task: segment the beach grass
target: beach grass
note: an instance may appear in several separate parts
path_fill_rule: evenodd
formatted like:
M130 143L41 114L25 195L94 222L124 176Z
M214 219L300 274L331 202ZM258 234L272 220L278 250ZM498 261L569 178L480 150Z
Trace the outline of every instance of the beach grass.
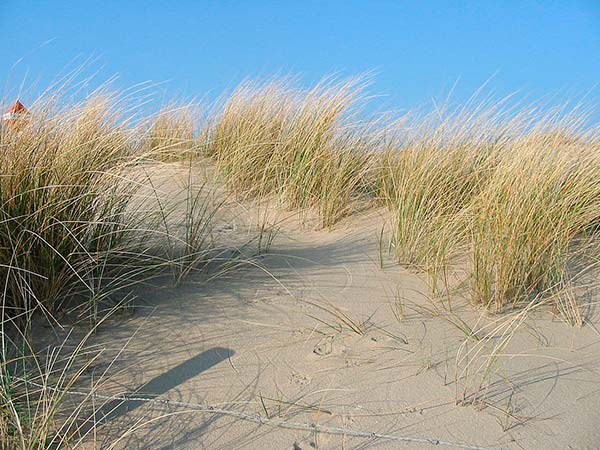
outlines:
M92 397L95 387L78 402L67 401L64 391L72 388L99 355L98 349L90 348L89 338L108 317L127 306L138 286L172 273L175 283L222 258L212 239L212 224L220 205L205 182L197 181L190 162L181 166L181 192L171 198L152 182L162 168L160 161L176 147L187 144L189 135L182 131L181 120L165 121L163 112L154 123L161 124L144 130L125 116L117 94L95 94L79 102L57 102L56 97L38 100L19 124L2 124L0 131L0 269L2 304L0 315L0 448L42 449L77 448L84 440L81 430L96 402ZM42 325L60 328L65 322L88 328L80 341L39 348L34 343Z
M273 196L286 206L293 209L313 209L318 212L323 227L329 227L352 210L352 201L359 195L369 164L373 141L368 134L368 124L353 122L354 108L360 102L365 83L361 78L338 81L326 79L311 89L298 89L288 80L273 80L265 82L246 82L236 89L226 101L223 108L212 121L211 141L207 147L207 155L213 158L231 190L242 197Z
M396 116L365 113L368 81L361 77L346 79L327 78L308 89L287 78L246 81L210 108L174 103L144 119L133 119L119 94L96 93L81 101L71 103L54 96L37 101L19 125L0 125L0 260L2 345L0 411L0 446L26 448L74 448L81 440L76 428L86 407L80 406L66 421L58 418L64 398L57 393L76 384L81 372L95 358L84 351L86 340L73 352L61 356L61 372L53 360L43 359L31 343L32 321L39 316L54 326L65 320L89 319L93 329L106 318L98 306L105 303L108 311L131 294L136 285L167 274L177 283L215 262L232 258L214 246L212 224L224 202L213 195L216 187L197 179L199 166L213 165L228 191L239 199L270 199L290 210L317 213L321 228L331 228L361 208L385 206L391 227L389 247L399 264L427 273L438 291L448 290L447 274L458 268L468 275L467 294L472 303L496 312L525 305L551 305L572 325L584 324L573 283L597 261L600 224L600 139L597 127L589 126L585 111L547 110L537 105L516 105L510 99L490 100ZM155 171L170 171L175 163L184 172L181 196L168 197L155 182ZM258 241L259 253L272 244L271 230L261 229Z

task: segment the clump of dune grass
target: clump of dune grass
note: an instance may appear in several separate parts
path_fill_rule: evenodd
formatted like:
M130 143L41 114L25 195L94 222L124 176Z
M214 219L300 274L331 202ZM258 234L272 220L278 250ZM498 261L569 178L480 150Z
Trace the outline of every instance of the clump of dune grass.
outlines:
M484 102L477 105L466 105L452 110L444 109L425 116L406 117L400 121L397 131L397 141L381 157L378 178L378 192L383 202L391 212L392 220L391 243L399 263L433 271L447 263L447 258L464 244L465 233L464 208L485 184L508 138L521 125L515 120L502 121L503 116L508 113L502 108L503 102L492 103Z
M0 131L0 272L4 312L17 316L37 309L51 316L71 301L79 300L83 303L97 302L113 292L176 266L180 272L188 274L198 267L210 248L210 223L219 205L209 199L209 190L205 185L196 186L186 175L181 197L156 201L157 189L147 189L152 183L152 173L161 168L155 157L184 144L179 122L162 122L163 141L155 141L152 148L148 149L147 140L155 135L155 128L140 136L140 127L132 125L119 108L118 95L94 95L82 101L71 103L54 98L39 101L32 109L26 124L18 129L3 127ZM165 223L180 221L181 226L173 227Z
M213 135L211 145L206 148L206 154L216 160L230 188L236 193L252 196L269 194L277 189L277 176L276 166L277 150L283 139L283 130L293 111L296 93L283 82L272 81L262 84L247 82L240 85L227 100L222 112L212 120Z
M63 360L61 352L51 353L46 359L38 360L30 344L30 334L34 332L29 325L35 313L43 314L52 325L56 322L54 313L63 309L68 301L75 297L91 303L101 294L103 281L114 273L114 265L123 263L117 254L128 247L129 231L135 227L127 209L136 188L119 175L132 157L129 132L109 106L111 96L95 96L76 104L58 104L54 100L40 101L31 108L31 114L17 127L1 127L0 132L0 243L1 316L0 407L0 445L4 448L39 449L68 447L66 433L73 423L72 417L58 419L63 399L51 386L68 387L78 378L77 370L71 372L69 359ZM84 355L83 368L95 360ZM32 381L42 386L36 387L28 382Z
M232 93L213 125L212 142L206 154L215 159L231 190L244 196L261 196L276 195L287 207L317 210L325 227L330 226L351 210L351 202L358 192L368 165L370 151L374 145L368 136L368 126L351 122L353 108L360 99L365 84L359 78L337 82L327 80L308 90L294 88L287 81L272 81L265 83L244 83Z
M485 187L473 201L471 238L472 250L472 302L500 308L506 305L514 305L540 295L548 297L569 286L573 278L569 266L581 263L594 242L593 225L598 222L600 207L600 147L594 134L573 133L569 123L558 124L558 129L551 132L535 130L512 144L497 166Z
M99 353L87 350L86 341L116 306L120 308L134 296L136 286L171 273L176 283L214 262L222 266L231 256L213 247L212 222L222 202L214 198L206 182L193 179L191 166L173 166L155 161L162 149L183 144L172 136L180 136L179 129L170 131L165 123L162 136L171 136L172 140L158 142L148 150L148 134L140 134L140 127L130 123L118 107L118 96L95 94L81 102L71 103L55 98L43 99L32 106L30 115L16 128L0 126L0 258L0 329L2 335L0 362L0 448L44 449L49 448L76 448L86 440L80 433L94 400L87 396L73 406L66 405L64 391L73 388ZM31 343L38 330L33 324L39 315L52 326L60 326L61 321L77 322L90 318L92 328L74 349L61 346L41 354ZM166 190L157 181L157 173L163 173L172 182L176 171L181 184Z
M118 123L118 114L109 108L110 98L94 97L63 110L50 102L33 106L28 125L17 131L4 126L0 132L0 165L2 172L0 179L0 277L3 281L3 307L16 314L38 308L52 312L67 298L79 295L94 296L98 287L95 282L102 271L110 271L110 261L106 258L126 243L134 220L127 209L136 186L118 175L131 158L130 136L125 126Z
M197 141L195 134L201 114L197 107L191 104L187 105L182 105L172 104L163 108L154 116L149 119L148 129L145 136L148 142L149 150L156 159L163 161L172 161L183 160L189 157L197 151L196 146Z
M571 282L567 269L569 262L581 255L584 248L590 248L590 231L598 216L598 171L600 154L596 131L583 132L580 125L585 115L575 113L542 112L537 104L516 109L504 107L504 101L462 107L452 111L438 111L431 117L404 120L398 132L398 142L380 158L378 185L380 197L390 210L392 226L391 244L399 263L427 270L436 289L439 282L445 283L454 257L464 260L463 255L470 254L472 302L497 307L517 303L543 293L554 296Z
M459 245L462 209L469 201L479 187L486 162L471 149L460 146L448 149L430 148L405 149L389 152L384 156L381 177L381 194L391 213L392 227L391 244L399 263L421 269L431 268L439 259L443 260L452 249L449 245Z

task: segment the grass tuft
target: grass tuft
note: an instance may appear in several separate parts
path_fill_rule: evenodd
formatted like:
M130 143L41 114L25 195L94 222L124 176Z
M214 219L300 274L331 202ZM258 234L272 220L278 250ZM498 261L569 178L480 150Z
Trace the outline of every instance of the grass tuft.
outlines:
M290 208L318 210L324 227L329 227L352 210L352 202L360 193L369 164L373 141L369 135L367 125L353 123L350 119L365 87L365 82L359 78L340 81L325 80L310 90L295 89L287 81L272 81L262 84L247 82L236 89L226 103L222 113L215 119L213 137L207 154L215 159L231 190L245 197L267 196L274 195Z

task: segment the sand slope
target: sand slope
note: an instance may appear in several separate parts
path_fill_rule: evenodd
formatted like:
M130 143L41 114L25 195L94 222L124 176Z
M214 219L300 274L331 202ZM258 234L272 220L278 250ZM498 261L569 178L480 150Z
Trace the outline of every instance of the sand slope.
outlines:
M478 344L443 315L433 313L424 276L399 267L386 257L383 270L379 265L378 237L385 218L382 212L374 210L346 220L330 232L301 227L295 219L284 221L269 254L260 258L260 267L249 266L206 284L194 279L182 286L147 289L141 294L135 315L103 327L94 340L108 347L105 363L94 368L99 373L128 341L103 388L107 394L144 389L159 394L159 398L212 405L237 411L296 422L315 423L364 431L441 440L493 448L522 449L600 449L600 340L593 309L588 312L591 323L580 329L569 327L544 310L533 314L518 328L481 392L476 374L456 380L466 361L457 363L457 356ZM122 406L99 431L96 446L100 448L138 420L153 420L121 441L118 448L139 449L280 449L445 448L440 446L285 429L173 406L131 403L129 413ZM473 326L491 322L499 317L481 318L482 313L456 298L453 311ZM221 226L224 233L242 233L251 219L247 214L232 214ZM403 318L396 318L399 298L403 307ZM478 355L486 355L487 346Z

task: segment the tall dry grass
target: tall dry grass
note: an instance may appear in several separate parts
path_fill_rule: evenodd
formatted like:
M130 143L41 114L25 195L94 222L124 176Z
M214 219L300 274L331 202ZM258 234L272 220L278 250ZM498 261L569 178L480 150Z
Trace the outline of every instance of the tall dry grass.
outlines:
M69 376L40 360L34 349L28 349L28 325L33 313L43 313L52 323L68 304L78 304L98 322L97 305L117 293L121 299L137 284L157 275L172 274L176 283L215 260L227 260L230 254L213 248L211 225L221 204L209 194L210 186L194 181L197 163L188 158L211 158L231 191L243 197L274 197L290 208L318 211L323 227L330 227L365 201L385 204L392 222L391 246L399 263L427 270L436 287L456 265L469 271L471 301L492 308L562 301L561 291L570 291L573 280L589 266L588 257L597 259L600 201L600 140L597 128L583 127L584 113L544 114L536 107L508 107L509 100L474 102L452 109L437 109L430 115L406 115L390 126L361 114L366 84L362 78L338 81L327 79L310 89L297 88L289 79L242 83L221 106L205 117L192 105L169 107L136 125L126 119L116 97L95 95L79 103L62 103L54 98L34 104L28 123L16 129L0 128L0 256L2 356L0 363L0 446L21 448L74 447L80 441L74 432L82 405L67 422L58 419L63 399L55 388L72 386L87 363L82 349L62 359ZM166 197L151 172L158 162L183 160L189 163L183 196ZM581 325L576 302L569 293L568 304L557 304L557 309ZM271 232L261 229L258 247L271 244ZM24 380L33 375L45 388L32 389ZM6 331L16 325L19 344L15 345Z
M108 271L111 265L110 258L122 248L130 237L128 231L136 220L127 209L134 191L134 186L119 175L131 159L131 136L124 125L118 123L118 113L109 109L110 98L95 97L71 106L67 111L57 111L53 102L33 106L28 125L17 131L4 126L0 132L0 165L2 172L0 179L0 274L4 312L16 315L38 308L52 315L66 299L80 295L94 296L98 291L97 281L103 271Z
M360 78L340 81L325 80L309 90L296 89L289 81L278 80L261 83L246 82L236 89L227 100L222 112L214 118L211 144L206 153L216 160L231 190L244 196L263 196L274 195L290 208L318 210L324 227L329 227L352 209L352 201L360 192L374 142L367 132L368 126L351 120L355 112L354 108L360 100L365 84Z
M391 243L397 258L401 263L423 269L432 270L446 263L448 258L464 243L466 228L464 209L487 182L512 137L519 134L527 125L521 115L511 115L512 109L506 106L508 98L498 102L487 100L477 103L473 101L461 106L452 108L438 108L433 113L408 115L399 122L395 141L380 159L377 184L380 198L390 210L392 217L392 232Z
M196 132L199 127L199 121L202 117L201 112L198 107L192 104L180 105L174 103L164 107L145 124L147 128L144 133L147 140L147 144L154 157L162 161L172 161L183 160L192 156L198 152L196 136Z
M594 227L600 216L600 147L596 135L574 134L565 126L558 132L534 132L514 142L499 163L483 190L473 199L470 212L472 216L471 242L472 248L472 301L498 308L531 300L537 296L551 296L569 286L582 267L590 251L597 251Z
M78 447L85 439L79 432L93 402L91 397L83 399L73 407L66 405L64 391L72 388L98 354L88 348L88 338L116 305L122 306L132 295L136 286L154 277L172 274L176 282L204 267L220 253L213 248L211 225L220 203L214 200L207 185L194 180L189 166L181 190L173 199L152 183L161 167L155 160L188 142L178 122L161 122L160 140L156 138L158 125L147 131L124 118L118 95L94 95L80 102L72 103L51 98L41 100L31 107L31 114L16 127L1 126L0 131L0 335L0 448L42 449ZM32 344L40 325L32 326L40 316L52 326L59 325L66 313L68 322L92 321L92 328L74 348L64 345L40 351Z
M453 263L453 256L463 260L469 254L472 302L500 308L526 301L538 295L553 296L574 281L569 267L576 259L580 265L585 250L595 248L595 236L591 229L598 219L598 175L600 156L597 130L585 131L582 125L586 115L576 110L570 113L539 112L536 105L514 110L503 108L501 102L460 109L432 120L422 120L407 132L400 143L386 153L382 159L379 178L380 195L390 211L392 226L391 245L399 262L426 270L432 277L435 284L444 280Z
M586 113L554 111L539 104L519 105L513 98L477 100L477 95L459 107L437 107L431 114L408 114L393 125L380 125L372 121L358 123L357 106L364 97L365 83L358 79L322 82L311 89L297 89L286 79L243 83L228 98L221 112L212 117L206 154L214 159L232 192L246 196L275 196L290 208L318 210L324 227L330 227L354 209L357 197L377 199L389 208L392 223L391 246L399 263L426 270L433 279L432 286L444 285L455 259L465 261L471 271L471 297L474 302L498 307L518 302L550 288L568 284L566 262L579 253L572 246L593 219L597 157L597 130L586 134L581 126Z
M33 122L18 133L2 130L2 162L5 169L0 184L2 223L1 263L8 306L13 298L48 308L61 298L94 292L100 277L97 271L122 266L109 258L134 255L141 228L148 227L149 215L132 206L141 181L123 175L144 156L168 161L196 155L213 159L231 191L246 197L274 196L291 209L316 210L327 228L357 207L357 199L378 199L390 209L392 226L391 245L399 262L427 270L437 283L456 257L470 256L473 302L500 306L568 282L565 266L575 253L574 244L594 221L598 137L597 130L584 133L580 123L584 115L543 113L539 105L511 107L510 99L475 101L453 108L437 108L432 114L408 114L392 126L361 119L360 108L365 99L365 79L355 78L339 81L327 79L306 90L285 79L242 83L212 115L200 117L193 105L165 108L141 127L127 127L99 96L58 114L46 105L36 109ZM158 219L170 241L165 205L159 202ZM199 208L198 198L189 204ZM195 229L207 231L195 221Z

